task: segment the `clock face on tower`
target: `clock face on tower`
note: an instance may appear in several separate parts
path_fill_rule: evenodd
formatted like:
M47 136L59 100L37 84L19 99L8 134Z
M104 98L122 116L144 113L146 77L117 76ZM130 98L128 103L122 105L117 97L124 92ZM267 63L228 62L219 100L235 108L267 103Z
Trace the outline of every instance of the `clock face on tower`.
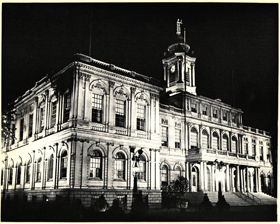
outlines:
M172 65L170 69L171 73L174 73L175 71L175 65Z

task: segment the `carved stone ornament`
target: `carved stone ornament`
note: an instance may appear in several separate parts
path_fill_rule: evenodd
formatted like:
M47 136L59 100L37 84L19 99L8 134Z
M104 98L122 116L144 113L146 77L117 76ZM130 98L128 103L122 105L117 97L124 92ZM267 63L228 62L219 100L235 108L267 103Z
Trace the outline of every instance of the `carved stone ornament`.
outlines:
M146 93L145 95L144 91L137 93L135 97L135 101L141 100L139 101L144 101L148 104L149 104L149 100L147 98Z
M119 87L118 87L115 89L114 96L120 95L119 96L128 98L129 96L129 95L123 85Z
M105 93L106 93L106 89L105 84L100 80L102 79L98 79L98 80L93 81L91 85L90 86L91 91L93 89L97 89L103 91Z

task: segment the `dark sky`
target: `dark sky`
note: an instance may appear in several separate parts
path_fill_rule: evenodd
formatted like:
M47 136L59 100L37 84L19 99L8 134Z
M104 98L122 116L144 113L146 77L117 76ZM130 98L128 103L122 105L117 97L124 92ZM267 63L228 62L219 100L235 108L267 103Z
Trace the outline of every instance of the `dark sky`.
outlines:
M163 79L162 57L175 36L177 18L183 19L183 28L187 28L187 41L196 58L196 83L198 95L202 95L214 99L219 98L224 102L244 110L243 122L245 125L274 132L277 128L278 90L278 4L196 3L151 3L147 4L139 3L126 4L122 3L64 4L13 4L3 3L2 12L2 108L22 94L48 73L62 68L70 62L74 53L89 54L89 37L92 11L92 57L149 76L159 79Z

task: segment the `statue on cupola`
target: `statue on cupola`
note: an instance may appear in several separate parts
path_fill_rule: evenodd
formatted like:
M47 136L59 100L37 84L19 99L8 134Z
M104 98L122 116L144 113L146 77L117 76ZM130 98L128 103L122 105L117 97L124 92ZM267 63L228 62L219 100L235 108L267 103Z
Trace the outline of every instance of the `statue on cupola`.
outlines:
M186 42L186 33L184 28L184 37L182 36L181 31L181 26L184 22L182 20L178 19L176 23L176 34L175 41L168 47L168 51L165 55L165 58L162 60L164 69L165 92L173 95L177 93L184 92L188 92L192 94L196 95L195 76L195 64L196 58L189 56L188 54L190 47Z

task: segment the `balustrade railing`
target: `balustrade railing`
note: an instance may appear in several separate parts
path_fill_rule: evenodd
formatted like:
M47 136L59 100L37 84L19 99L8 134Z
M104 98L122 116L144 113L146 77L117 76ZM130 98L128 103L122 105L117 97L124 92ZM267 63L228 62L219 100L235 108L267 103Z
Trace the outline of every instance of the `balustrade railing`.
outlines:
M128 133L127 128L116 127L115 129L116 133L116 134L123 135L128 135Z
M242 154L238 154L239 158L246 158L246 155Z
M229 157L230 156L234 156L235 158L237 154L232 152L228 152Z
M227 151L218 150L218 154L221 155L227 155Z
M249 155L248 158L248 159L252 159L255 160L255 156L253 156Z

